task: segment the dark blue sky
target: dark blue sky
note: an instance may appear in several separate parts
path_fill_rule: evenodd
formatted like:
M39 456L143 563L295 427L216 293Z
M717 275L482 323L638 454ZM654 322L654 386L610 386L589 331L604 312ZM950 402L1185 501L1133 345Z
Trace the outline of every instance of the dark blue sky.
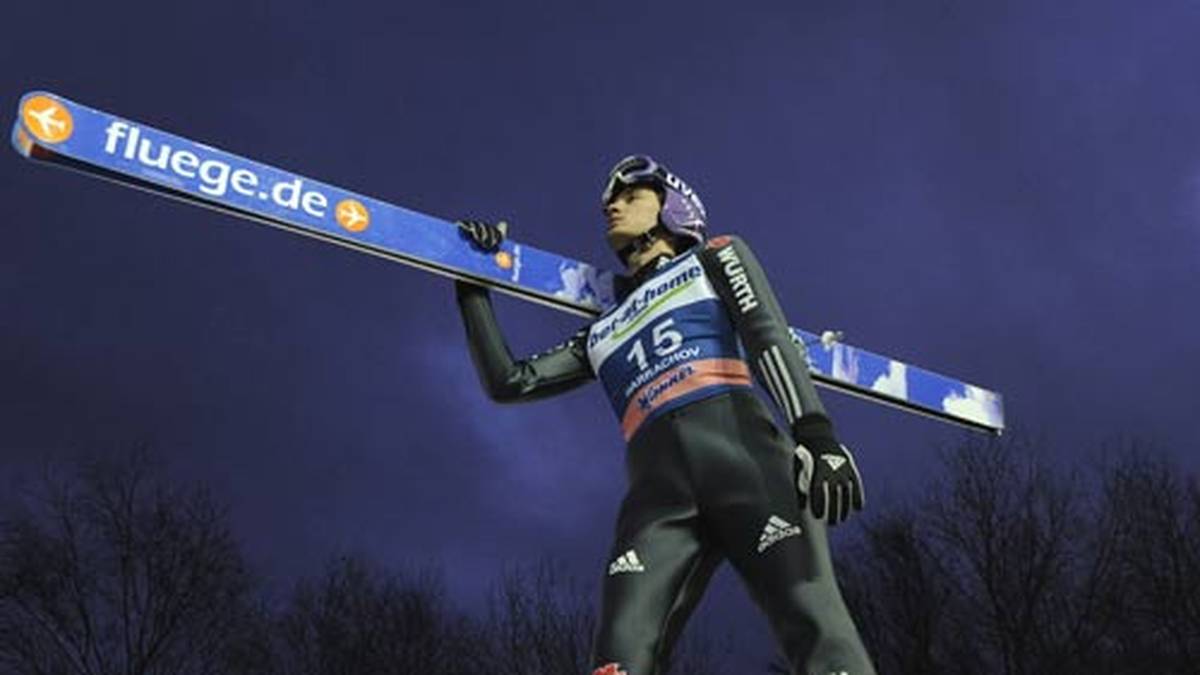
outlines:
M852 343L1003 392L1010 424L1048 434L1047 459L1086 467L1118 435L1151 439L1196 468L1194 382L1200 374L1200 79L1200 9L1191 1L950 3L822 2L764 4L358 3L275 2L21 4L9 9L0 54L0 100L12 122L20 94L36 87L242 155L434 215L511 220L516 239L607 265L597 201L608 166L633 151L663 159L702 194L716 231L739 233L755 248L795 326L843 329ZM0 158L0 195L7 210L0 254L0 444L7 476L36 459L150 443L190 475L218 486L256 562L281 581L313 570L334 550L360 550L380 559L448 561L461 600L472 603L496 569L543 553L565 559L582 578L599 577L623 487L621 436L598 386L525 407L496 407L482 396L469 363L449 282L432 275L26 161L11 152ZM883 509L928 484L923 474L964 431L826 392L844 439L860 456L872 509ZM497 302L515 352L553 345L579 323L576 318L503 298ZM747 608L727 575L703 611L721 631Z

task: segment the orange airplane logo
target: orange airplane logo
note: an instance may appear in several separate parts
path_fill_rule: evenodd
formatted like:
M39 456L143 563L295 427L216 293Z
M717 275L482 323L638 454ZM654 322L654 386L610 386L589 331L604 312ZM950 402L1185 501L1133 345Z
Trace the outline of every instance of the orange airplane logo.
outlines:
M345 199L338 203L335 210L335 216L339 224L348 231L357 233L366 229L370 223L370 215L366 208L360 201L353 199Z
M60 143L70 138L73 132L73 119L64 105L49 96L37 95L26 100L22 108L22 115L25 125L34 136L47 143Z

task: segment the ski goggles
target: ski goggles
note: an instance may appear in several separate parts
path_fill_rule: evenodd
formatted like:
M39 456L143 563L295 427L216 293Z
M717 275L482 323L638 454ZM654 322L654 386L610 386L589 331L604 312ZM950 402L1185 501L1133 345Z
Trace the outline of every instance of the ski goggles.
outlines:
M651 183L662 185L666 183L667 172L664 167L648 156L642 155L634 155L622 159L611 171L608 183L602 194L602 204L607 205L615 196L618 191L626 186L638 184Z

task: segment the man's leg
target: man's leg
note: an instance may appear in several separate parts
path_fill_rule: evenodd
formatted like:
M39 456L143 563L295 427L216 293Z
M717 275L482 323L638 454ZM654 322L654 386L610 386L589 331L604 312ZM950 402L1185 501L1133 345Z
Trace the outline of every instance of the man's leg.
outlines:
M693 523L659 522L631 539L619 538L613 548L604 583L599 628L593 652L593 667L598 675L661 675L667 671L671 651L688 618L695 607L720 560L711 547L704 547L695 535Z
M734 565L769 620L794 672L803 675L871 675L875 672L837 586L823 522L814 520L809 510L800 511L792 478L790 441L774 426L761 404L746 397L731 397L731 406L710 406L702 419L694 419L696 431L688 440L706 446L700 489L705 522L713 526L723 552ZM736 443L730 443L728 430L736 430Z
M745 527L725 527L730 539L727 555L745 581L757 603L766 614L796 675L874 675L874 670L837 586L829 555L824 524L813 520L809 514L776 508L768 510L754 509L731 518L737 522L757 524L758 534L744 535Z
M655 425L663 428L647 430L630 449L630 489L622 504L613 545L604 578L600 620L592 657L594 675L661 675L666 672L672 648L721 559L711 541L703 538L692 486L667 425Z

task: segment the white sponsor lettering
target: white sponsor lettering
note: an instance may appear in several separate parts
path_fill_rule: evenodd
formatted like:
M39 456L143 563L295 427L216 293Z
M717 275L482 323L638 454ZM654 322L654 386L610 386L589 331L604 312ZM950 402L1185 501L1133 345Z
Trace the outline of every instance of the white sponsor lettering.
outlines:
M717 257L723 264L724 273L732 288L742 314L746 314L758 306L758 301L746 275L743 264L732 246L726 246L718 251Z
M768 520L761 535L757 549L759 553L762 553L779 541L785 538L802 535L802 531L800 527L791 524L777 515L772 515Z
M624 396L627 398L641 386L672 366L684 361L689 361L699 357L700 353L700 347L688 347L676 352L661 360L642 372L629 382L624 391Z
M156 143L154 139L145 135L140 127L121 121L112 121L105 130L104 153L118 155L129 161L135 161L144 166L169 172L182 179L198 180L197 190L212 197L222 197L232 191L241 196L257 198L291 210L302 211L316 218L323 218L328 212L329 199L318 190L306 190L303 179L297 178L280 182L263 191L258 189L263 181L254 171L244 168L235 169L228 163L219 159L205 159L190 150L178 150L165 143Z
M627 358L633 345L632 340L640 338L644 327L661 323L662 319L671 317L675 311L701 301L717 300L698 257L694 253L685 259L676 261L670 269L664 270L656 277L650 279L627 296L618 306L595 322L589 329L587 345L589 360L597 373L612 354L619 354L620 358ZM674 336L675 331L664 328L644 346L647 368L656 364L650 353L653 346L657 356L665 356L666 347L684 339L685 332L680 329L678 337ZM635 365L642 371L642 363L639 359Z
M701 267L688 265L661 282L647 284L624 302L602 327L593 330L589 338L589 348L616 333L620 333L638 319L643 312L656 300L675 290L687 285L704 275Z
M645 568L639 559L635 550L631 549L614 560L609 566L608 572L609 576L626 573L638 573L645 572Z

